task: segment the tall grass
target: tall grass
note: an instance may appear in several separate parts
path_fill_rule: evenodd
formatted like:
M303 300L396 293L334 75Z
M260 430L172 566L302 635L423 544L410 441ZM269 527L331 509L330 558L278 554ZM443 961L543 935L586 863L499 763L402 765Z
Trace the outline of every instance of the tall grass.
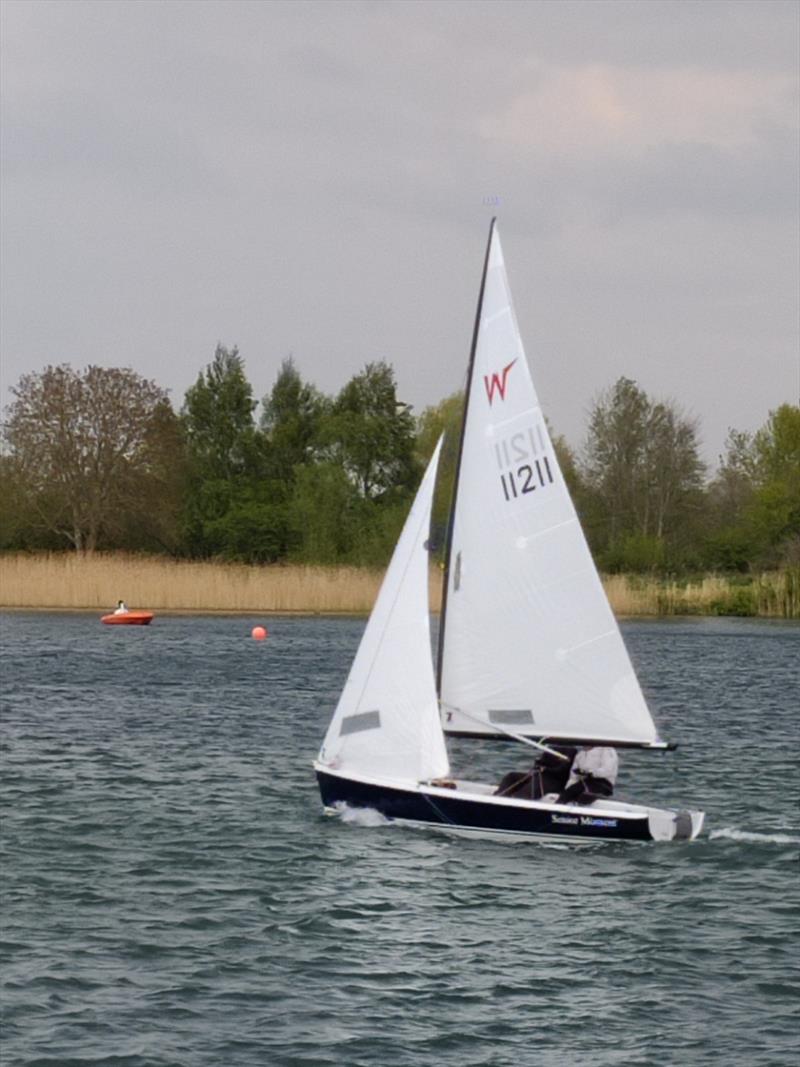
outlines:
M245 612L367 613L372 607L383 574L379 571L356 568L278 565L266 566L182 561L112 554L81 558L73 554L0 555L0 607L111 610L121 597L129 607L168 612ZM625 575L608 576L603 583L616 615L737 615L800 619L800 566L752 577L707 576L689 582ZM433 610L439 610L441 571L431 568L430 599Z
M236 564L180 561L113 554L80 558L76 554L8 555L0 557L0 607L112 610L119 599L124 599L129 608L181 612L277 612L364 613L370 610L380 583L381 572L354 568L332 568L305 566L251 566Z
M731 576L709 575L693 580L682 581L626 575L609 576L603 582L613 610L619 615L659 615L663 616L686 615L750 616L800 619L800 567L789 567L781 571L765 573L757 576Z

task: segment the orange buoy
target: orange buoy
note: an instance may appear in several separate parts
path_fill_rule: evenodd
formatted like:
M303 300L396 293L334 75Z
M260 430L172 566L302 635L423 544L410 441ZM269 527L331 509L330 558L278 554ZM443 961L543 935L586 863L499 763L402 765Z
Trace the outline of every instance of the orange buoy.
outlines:
M267 636L267 629L261 626L256 626L251 630L251 635L254 640L263 641Z

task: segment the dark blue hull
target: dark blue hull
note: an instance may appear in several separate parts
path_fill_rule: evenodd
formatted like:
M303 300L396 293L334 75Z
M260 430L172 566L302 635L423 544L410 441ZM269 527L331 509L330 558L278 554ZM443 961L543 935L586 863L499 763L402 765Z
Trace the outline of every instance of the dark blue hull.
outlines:
M591 809L572 806L553 811L523 802L501 804L470 795L461 795L455 790L437 790L433 795L425 789L406 789L349 779L317 769L317 778L323 803L327 809L343 803L351 807L375 809L387 818L444 827L458 830L519 836L571 838L582 840L652 841L647 813L631 815L594 815Z

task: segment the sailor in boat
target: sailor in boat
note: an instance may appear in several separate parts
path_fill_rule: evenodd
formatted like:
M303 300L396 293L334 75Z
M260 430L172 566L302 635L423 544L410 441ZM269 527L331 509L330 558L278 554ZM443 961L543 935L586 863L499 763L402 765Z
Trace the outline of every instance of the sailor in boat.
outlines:
M566 787L558 797L558 803L573 803L588 805L601 798L612 796L618 772L618 759L616 751L613 747L600 746L580 747L573 761Z
M129 613L129 610L125 604L123 600L119 600L117 607L113 613L115 615L121 615Z
M549 795L558 796L567 787L573 761L577 750L573 747L553 745L542 751L532 768L526 772L510 772L504 775L495 791L495 795L516 797L528 799L539 799Z

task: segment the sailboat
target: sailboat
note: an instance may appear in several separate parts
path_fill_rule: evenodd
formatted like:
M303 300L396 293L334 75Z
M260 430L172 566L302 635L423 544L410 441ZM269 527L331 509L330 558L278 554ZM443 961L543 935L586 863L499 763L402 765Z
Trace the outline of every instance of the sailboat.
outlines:
M566 756L563 746L662 749L673 747L660 739L596 569L560 469L530 373L512 303L496 221L492 220L484 263L471 351L445 563L436 670L433 659L428 598L430 519L441 440L434 451L397 544L314 767L325 812L347 807L375 809L389 820L480 836L563 841L661 841L694 839L705 820L702 812L653 808L600 795L588 803L566 803L560 793L509 795L494 782L465 780L451 775L446 736L511 739L557 758Z

